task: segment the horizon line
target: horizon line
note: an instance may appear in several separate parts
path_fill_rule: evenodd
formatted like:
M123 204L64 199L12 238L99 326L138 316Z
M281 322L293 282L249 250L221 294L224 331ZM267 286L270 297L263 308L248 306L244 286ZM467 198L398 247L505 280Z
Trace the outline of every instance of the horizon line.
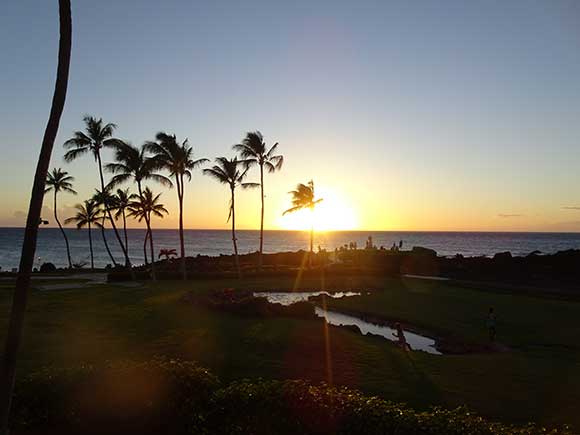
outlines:
M408 230L386 229L346 229L342 230L319 230L314 232L321 233L358 232L380 232L403 233L494 233L517 234L580 234L580 230L574 231L554 231L532 230ZM184 231L218 231L231 232L231 229L219 228L184 228ZM264 232L268 231L275 232L307 232L310 230L288 229L264 229ZM20 229L25 230L26 226L0 226L0 230L7 229ZM180 231L176 228L154 228L153 231ZM240 228L235 231L260 231L260 228ZM46 226L39 229L59 229L59 226ZM146 228L127 228L127 230L146 230ZM64 229L77 231L80 229L69 227ZM79 230L87 230L85 227ZM106 228L106 230L112 230L112 228Z

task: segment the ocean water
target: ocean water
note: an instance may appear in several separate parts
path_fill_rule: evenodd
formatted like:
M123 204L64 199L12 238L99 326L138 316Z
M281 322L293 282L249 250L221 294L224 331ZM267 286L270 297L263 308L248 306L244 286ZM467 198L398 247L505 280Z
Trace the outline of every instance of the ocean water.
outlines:
M315 234L315 250L318 246L330 250L355 241L360 249L364 247L367 236L372 236L374 244L388 248L402 240L404 249L410 249L414 246L422 246L436 250L439 255L451 256L459 253L465 256L492 255L497 252L511 251L513 255L524 255L536 250L546 253L552 253L567 249L580 249L580 233L436 232L338 231ZM213 256L232 253L231 232L226 230L185 230L186 255L191 256L199 254ZM46 262L52 262L58 267L67 266L65 243L58 228L40 228L35 263L35 268ZM265 231L264 252L295 251L308 248L309 236L308 232L288 231ZM0 228L0 266L2 271L10 270L18 266L23 233L23 228ZM87 230L66 229L70 244L73 262L90 261ZM141 229L128 229L130 256L134 264L143 264L143 242L145 231ZM154 230L154 240L156 255L162 248L179 250L178 230L161 230ZM259 230L240 230L237 234L240 254L257 251L259 244ZM92 231L96 267L105 266L111 262L105 250L100 231ZM111 250L119 263L123 263L122 253L112 230L108 229L106 235Z

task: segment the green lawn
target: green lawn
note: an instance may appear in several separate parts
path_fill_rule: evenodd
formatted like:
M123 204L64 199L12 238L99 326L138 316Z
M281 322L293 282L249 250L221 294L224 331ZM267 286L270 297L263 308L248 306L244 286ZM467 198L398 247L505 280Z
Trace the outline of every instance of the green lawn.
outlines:
M457 288L441 282L368 278L304 279L301 288L380 288L369 296L330 302L332 306L372 313L402 320L438 334L475 342L485 340L484 317L489 306L497 307L499 340L513 350L506 353L435 356L420 352L404 353L384 339L361 336L351 331L325 327L322 321L281 318L274 319L246 318L210 311L184 303L180 297L189 290L202 292L214 288L235 287L252 289L293 288L294 280L270 278L236 281L157 282L137 289L111 285L69 290L32 292L19 368L21 375L45 365L72 365L83 362L164 355L196 360L226 381L242 378L302 378L314 380L330 380L422 408L434 403L450 407L463 404L492 419L513 422L537 421L543 424L571 423L580 428L580 416L576 411L580 398L580 303ZM6 285L0 288L0 330L5 332L10 298Z

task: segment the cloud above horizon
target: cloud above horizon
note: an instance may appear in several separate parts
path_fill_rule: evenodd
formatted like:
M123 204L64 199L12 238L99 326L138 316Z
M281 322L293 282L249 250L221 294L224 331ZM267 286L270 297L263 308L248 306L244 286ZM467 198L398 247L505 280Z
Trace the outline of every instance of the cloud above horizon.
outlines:
M505 214L501 213L497 215L497 216L501 218L511 218L522 217L525 215L519 214Z
M579 210L580 212L580 206L563 206L562 209L565 210Z

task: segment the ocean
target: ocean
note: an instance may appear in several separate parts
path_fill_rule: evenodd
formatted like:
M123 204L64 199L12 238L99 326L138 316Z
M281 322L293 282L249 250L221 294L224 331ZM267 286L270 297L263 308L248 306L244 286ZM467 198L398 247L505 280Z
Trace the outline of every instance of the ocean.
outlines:
M371 236L375 245L388 248L402 240L404 249L420 246L434 249L439 255L490 256L498 252L510 251L514 255L525 255L536 250L546 254L568 249L580 249L580 233L518 233L496 232L409 232L387 231L334 231L315 234L315 249L319 247L330 250L355 241L359 248L364 248L367 237ZM185 230L186 255L193 256L200 254L213 256L232 253L231 233L227 230ZM65 243L58 228L40 228L35 261L35 268L45 262L51 262L58 267L67 266ZM264 251L268 253L308 249L309 233L296 231L265 231ZM18 266L23 233L23 228L0 228L0 270L8 271ZM87 230L66 229L71 248L73 263L90 262ZM154 239L156 256L160 249L175 249L179 253L179 239L177 230L164 229L154 230ZM135 264L143 264L143 241L145 230L131 228L128 232L131 261ZM257 251L259 244L259 230L240 230L237 234L240 254ZM103 267L111 263L104 246L100 230L92 230L95 267ZM105 232L112 252L118 263L123 264L122 253L111 228Z
M440 255L490 256L498 252L510 251L514 255L526 255L533 251L552 253L567 249L580 249L580 233L435 232L395 231L334 231L315 234L315 249L322 248L331 250L354 241L362 249L368 236L372 236L374 245L388 248L402 240L404 249L420 246L433 249ZM188 256L194 256L198 254L215 256L232 253L231 233L227 230L185 230L185 248ZM40 228L34 266L38 267L45 262L50 262L59 267L67 265L64 240L58 228ZM264 252L296 251L300 249L308 249L309 233L300 231L264 231ZM8 271L18 266L24 228L0 228L0 270ZM88 234L87 230L66 229L71 248L71 256L74 263L90 261ZM160 249L174 249L179 253L179 236L177 230L153 229L156 256ZM129 254L134 264L143 264L143 241L145 230L131 228L128 232L129 240ZM258 250L259 230L241 230L237 232L239 252L243 254ZM100 230L92 230L95 267L102 267L112 263L105 249ZM123 256L112 229L107 229L105 234L113 255L119 263L123 264Z

